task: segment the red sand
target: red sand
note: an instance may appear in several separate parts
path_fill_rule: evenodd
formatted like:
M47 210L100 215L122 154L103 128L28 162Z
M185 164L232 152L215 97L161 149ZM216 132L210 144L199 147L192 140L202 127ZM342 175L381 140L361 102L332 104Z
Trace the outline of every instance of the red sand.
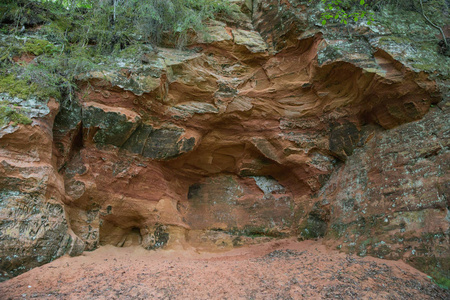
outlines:
M328 250L318 241L297 242L291 239L286 239L259 245L244 247L221 253L199 253L194 250L177 251L171 250L147 251L140 247L118 248L107 246L75 258L64 257L5 282L0 283L0 299L6 299L322 299L326 298L343 299L450 299L450 293L439 288L424 274L400 261L390 261L367 257L362 258Z

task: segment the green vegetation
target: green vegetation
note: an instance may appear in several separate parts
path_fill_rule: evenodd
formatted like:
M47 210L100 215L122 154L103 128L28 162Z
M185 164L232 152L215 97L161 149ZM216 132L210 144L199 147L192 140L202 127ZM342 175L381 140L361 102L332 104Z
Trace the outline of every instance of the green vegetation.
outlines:
M58 51L58 47L45 40L35 39L30 39L25 42L25 45L23 49L25 53L30 53L37 56L41 55L45 53L50 54L54 53Z
M26 99L27 98L35 93L36 93L37 88L35 84L28 84L28 82L17 78L13 75L8 75L0 78L0 93L9 93L10 96L15 97Z
M324 6L324 11L321 15L320 20L324 26L328 21L339 22L346 25L352 21L357 22L363 20L369 25L377 19L377 14L373 13L376 11L380 11L383 7L389 7L393 10L397 10L401 9L407 11L415 11L421 14L425 22L429 25L438 30L442 37L445 36L441 26L445 25L431 19L445 19L445 14L448 14L448 3L444 0L432 0L424 2L423 0L406 0L402 1L394 0L319 0ZM444 38L443 41L447 49L449 48L448 41ZM398 21L394 19L391 21L395 22Z
M446 260L442 258L438 258L434 256L430 257L415 257L410 259L411 264L423 272L430 275L433 281L442 288L446 289L450 289L450 268L449 270L450 263Z
M32 98L45 102L51 97L61 101L70 101L76 89L77 76L90 71L97 70L110 66L113 57L119 59L138 60L141 55L153 51L154 46L182 47L197 33L205 29L204 24L208 19L227 17L238 7L224 0L150 0L146 1L136 0L3 0L0 4L0 93L7 93L12 97L24 99ZM18 109L12 109L10 105L6 104L1 107L1 124L17 123L28 124L32 122Z
M0 104L0 128L10 123L11 122L13 122L12 126L17 126L17 124L24 124L28 125L32 123L31 119L30 119L25 115L23 113L20 109L15 109L3 104Z
M368 5L365 0L355 0L351 1L345 0L320 0L325 6L325 11L321 15L322 24L325 25L328 20L334 21L338 21L343 24L347 25L349 21L357 22L360 20L366 20L369 25L374 21L374 13L368 9Z
M204 29L204 20L230 15L236 7L225 0L149 0L145 1L137 0L78 0L46 1L6 0L4 4L0 4L0 23L6 24L8 28L3 27L2 31L21 31L25 27L40 25L44 25L43 29L51 42L77 44L82 47L94 48L100 53L105 53L124 48L133 43L138 42L150 43L154 45L160 45L164 42L171 46L181 46L187 41L188 36Z

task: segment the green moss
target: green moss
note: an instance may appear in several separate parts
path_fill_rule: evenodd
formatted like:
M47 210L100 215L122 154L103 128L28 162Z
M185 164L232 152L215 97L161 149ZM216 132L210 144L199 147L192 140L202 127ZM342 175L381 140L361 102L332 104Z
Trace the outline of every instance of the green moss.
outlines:
M379 43L382 45L384 45L394 43L401 45L407 43L409 44L410 43L410 39L404 36L396 36L393 35L389 36L384 36L379 39Z
M450 279L448 278L437 275L438 276L430 276L434 279L432 280L441 287L445 289L450 289Z
M55 17L51 9L51 8L57 6L51 1L47 1L44 3L36 1L24 0L2 0L0 4L0 25L9 26L11 31L19 29L23 26L27 26L29 27L34 26L48 22L50 18Z
M0 74L0 93L7 93L13 97L17 97L23 99L27 99L30 95L36 94L37 88L36 84L29 84L27 81L16 78L14 75L2 76Z
M415 257L410 260L410 262L412 265L421 271L429 275L436 284L445 289L450 289L450 260L446 257L436 258L438 257Z
M25 52L23 49L24 45L23 46L23 41L17 38L12 36L8 36L0 35L0 65L1 67L1 63L11 63L11 58L15 56L18 56Z
M107 2L94 2L90 5L75 7L64 6L67 2L15 0L5 0L0 2L0 92L7 93L11 96L25 99L31 96L44 100L50 97L61 100L62 96L76 91L76 77L94 70L109 68L119 68L117 62L126 59L138 60L143 53L152 53L154 44L162 45L168 41L169 46L184 45L193 32L205 29L204 21L218 17L230 17L232 13L240 11L238 6L225 0L173 1L161 1L157 3L134 0L127 1L115 9ZM14 57L20 57L25 52L39 57L29 64L15 61Z
M50 54L54 53L58 51L57 47L51 43L45 40L35 39L29 39L31 40L27 40L25 44L24 49L25 52L33 54L37 56L41 55L45 53Z
M412 68L416 71L424 71L430 74L431 78L448 78L450 71L449 65L450 58L442 55L438 53L438 44L439 40L437 37L438 31L424 20L421 14L415 9L406 7L400 8L388 5L381 7L380 11L375 15L380 25L388 29L391 33L390 35L381 37L378 42L382 49L384 50L406 66ZM439 26L443 26L447 23L445 11L446 5L444 0L427 1L424 5L425 13Z
M427 63L412 63L411 66L416 69L427 71L429 72L434 70L435 66L436 66L435 64Z
M0 106L0 127L7 125L11 122L13 122L12 126L17 126L17 124L23 124L28 125L32 123L32 120L22 113L19 109L15 109L3 104L1 105Z
M136 45L131 45L122 50L117 52L117 57L127 59L140 59L141 56L145 53L151 53L152 49L152 47L147 47L141 44L134 44Z
M70 17L63 17L57 19L50 23L43 26L41 30L41 34L46 37L47 40L58 44L63 44L67 42L66 33L72 30L71 19Z

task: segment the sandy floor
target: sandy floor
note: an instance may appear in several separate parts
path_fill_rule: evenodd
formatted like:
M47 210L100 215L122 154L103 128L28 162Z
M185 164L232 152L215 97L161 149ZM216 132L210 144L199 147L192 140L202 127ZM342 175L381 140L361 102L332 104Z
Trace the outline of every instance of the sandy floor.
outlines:
M403 263L372 258L362 258L328 250L318 242L311 241L299 242L292 240L280 240L261 245L245 247L222 253L198 253L194 251L147 251L139 247L127 248L104 247L76 258L65 257L0 284L0 299L178 299L322 299L326 298L341 299L450 299L450 292L441 290L428 279L426 275Z

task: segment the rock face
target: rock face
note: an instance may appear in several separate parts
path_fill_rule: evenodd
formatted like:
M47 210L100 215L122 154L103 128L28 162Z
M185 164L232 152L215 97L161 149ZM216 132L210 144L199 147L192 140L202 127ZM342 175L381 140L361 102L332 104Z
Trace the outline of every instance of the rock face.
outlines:
M328 228L325 235L327 242L345 250L363 255L369 255L397 260L403 258L429 273L440 273L435 266L440 266L443 277L447 276L450 269L448 256L450 252L449 229L450 214L448 197L450 186L449 164L450 160L450 124L448 117L450 106L447 100L434 108L420 121L403 125L391 130L378 132L361 148L356 150L344 166L335 172L319 193L318 206L328 206L329 213Z
M403 258L428 271L448 278L449 244L449 101L441 101L447 79L431 77L427 69L421 71L401 59L391 40L382 40L384 33L377 27L359 26L349 38L337 27L321 28L306 1L237 1L243 9L236 19L211 22L207 34L194 37L186 50L162 49L138 61L112 61L105 69L78 76L80 89L74 102L63 101L58 113L54 102L48 103L49 113L33 117L33 124L3 127L0 141L1 266L4 280L68 252L74 255L107 243L118 246L141 245L147 249L196 247L211 250L229 248L270 238L295 235L303 239L324 237L327 243L347 251L393 259ZM449 59L443 56L446 66L450 65Z
M54 168L52 151L53 147L53 138L52 131L54 118L58 110L59 105L52 99L47 106L38 111L33 122L30 126L10 127L3 127L0 142L0 237L1 245L0 280L4 280L50 261L55 258L67 253L74 255L82 253L85 244L74 234L70 232L62 200L65 196L63 179Z

